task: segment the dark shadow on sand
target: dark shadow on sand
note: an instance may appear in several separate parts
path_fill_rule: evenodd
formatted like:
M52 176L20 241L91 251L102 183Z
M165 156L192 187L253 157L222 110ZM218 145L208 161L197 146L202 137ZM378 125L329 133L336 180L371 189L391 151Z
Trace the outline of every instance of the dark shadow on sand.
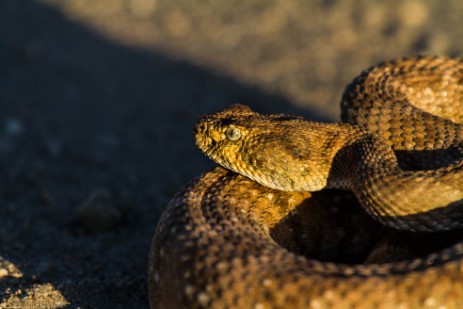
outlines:
M65 296L71 307L124 308L148 307L146 288L146 266L150 241L157 220L168 200L180 186L212 165L195 148L191 131L195 121L201 114L220 110L234 102L247 103L260 112L283 112L302 115L309 119L327 120L311 111L297 109L285 98L239 82L230 77L157 52L127 47L104 38L85 27L69 21L56 10L33 1L0 1L0 180L0 256L14 263L24 274L23 278L3 278L0 282L0 298L6 297L4 291L26 290L36 284L50 283ZM79 205L94 191L102 188L109 192L115 202L124 204L121 221L105 232L89 233L76 218Z

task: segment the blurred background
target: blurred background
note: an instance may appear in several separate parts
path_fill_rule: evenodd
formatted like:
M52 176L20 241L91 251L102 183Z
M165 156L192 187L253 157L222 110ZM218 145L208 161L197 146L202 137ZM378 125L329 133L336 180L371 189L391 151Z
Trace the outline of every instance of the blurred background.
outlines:
M191 128L201 114L218 111L235 102L242 102L261 112L300 114L308 119L326 121L339 121L339 100L345 85L362 70L381 61L416 54L436 54L462 57L463 51L463 2L448 0L437 1L401 0L384 1L356 0L279 1L259 0L187 1L165 0L0 0L0 308L147 308L146 269L150 240L161 212L175 192L190 179L214 166L195 149Z

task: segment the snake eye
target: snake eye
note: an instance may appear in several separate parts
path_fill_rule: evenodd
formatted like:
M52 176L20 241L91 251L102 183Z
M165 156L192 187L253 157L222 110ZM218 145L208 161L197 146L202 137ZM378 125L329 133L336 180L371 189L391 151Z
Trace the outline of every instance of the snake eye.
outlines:
M238 128L232 127L228 127L225 132L225 136L231 141L236 141L240 139L241 137L241 132Z

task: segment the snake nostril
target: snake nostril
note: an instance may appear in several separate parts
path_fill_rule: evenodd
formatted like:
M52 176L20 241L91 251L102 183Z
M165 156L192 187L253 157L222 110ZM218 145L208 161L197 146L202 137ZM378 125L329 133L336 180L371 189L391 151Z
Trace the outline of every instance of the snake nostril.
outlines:
M198 123L194 128L194 133L197 134L201 134L205 131L205 127L204 123Z

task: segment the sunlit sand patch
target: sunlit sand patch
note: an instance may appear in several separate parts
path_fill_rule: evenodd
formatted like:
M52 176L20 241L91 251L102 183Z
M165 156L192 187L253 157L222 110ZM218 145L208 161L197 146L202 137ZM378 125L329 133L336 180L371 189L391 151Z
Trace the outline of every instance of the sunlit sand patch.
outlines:
M33 285L26 288L15 288L9 287L0 295L4 297L0 303L0 309L13 308L49 308L51 309L60 308L70 304L61 293L51 283L46 283L44 284ZM9 278L21 278L25 275L14 264L0 255L0 280L6 280Z
M8 277L19 278L20 278L24 275L22 273L14 264L0 256L0 279Z
M5 292L5 297L0 304L0 309L13 308L44 308L55 309L63 307L70 304L64 297L59 290L57 290L51 283L45 283L47 284L34 285L26 289L13 290L8 288Z

